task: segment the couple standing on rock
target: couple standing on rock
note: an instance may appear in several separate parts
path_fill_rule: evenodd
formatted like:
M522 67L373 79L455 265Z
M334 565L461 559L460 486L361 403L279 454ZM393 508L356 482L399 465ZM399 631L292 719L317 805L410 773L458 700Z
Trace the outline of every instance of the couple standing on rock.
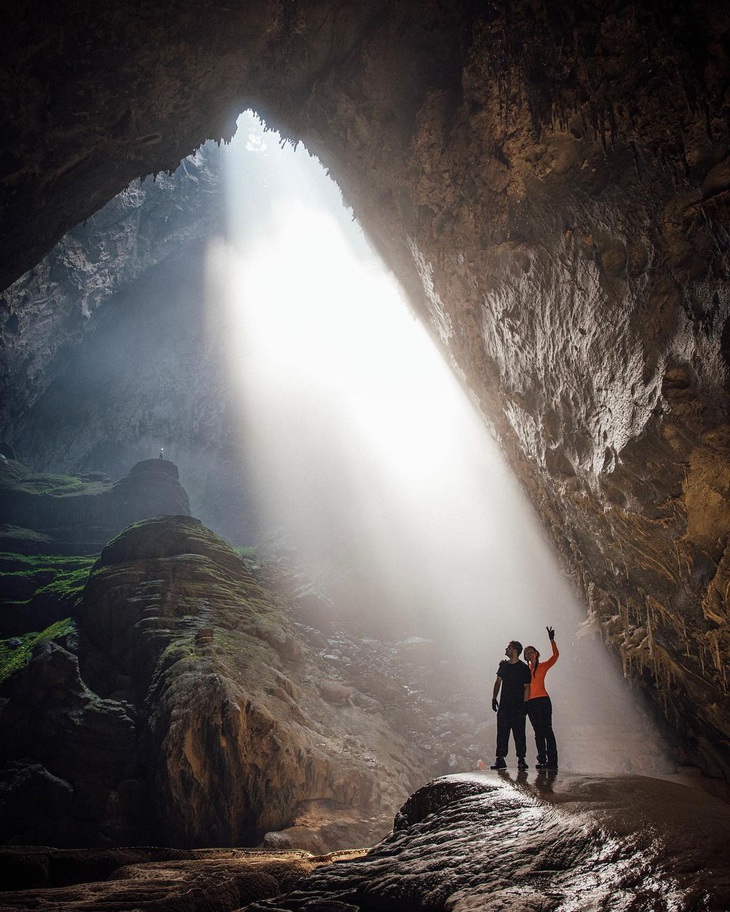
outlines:
M552 704L545 687L545 677L547 672L557 661L559 654L553 627L546 627L552 649L552 658L540 663L540 654L534 646L527 646L524 651L526 663L519 659L523 646L515 640L508 643L505 652L507 659L500 662L493 690L492 707L497 714L497 738L496 759L491 768L498 770L505 769L510 733L513 735L519 770L529 769L526 760L526 714L530 719L534 731L537 754L536 770L558 770L557 744L552 727ZM501 701L497 700L501 688Z

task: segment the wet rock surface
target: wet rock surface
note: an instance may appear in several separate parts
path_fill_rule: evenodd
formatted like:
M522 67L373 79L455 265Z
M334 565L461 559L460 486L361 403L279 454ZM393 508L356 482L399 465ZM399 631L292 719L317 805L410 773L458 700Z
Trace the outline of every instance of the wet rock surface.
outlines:
M730 812L727 805L683 787L638 777L607 779L523 773L516 780L495 774L471 775L437 780L415 793L397 816L393 833L363 858L314 873L299 890L282 899L251 905L250 911L315 909L317 903L341 902L344 908L367 910L411 909L490 910L541 908L545 910L638 908L660 910L726 909L730 898Z
M162 909L170 912L230 912L254 901L288 892L318 866L331 863L336 856L307 857L304 853L248 852L241 850L217 850L121 849L114 851L67 851L21 847L17 849L0 849L0 867L8 879L3 882L10 888L0 893L3 909L23 911L32 909L101 911Z
M584 777L530 773L514 778L493 773L452 776L431 782L411 796L396 817L392 833L370 851L322 856L275 852L252 853L234 849L185 852L144 849L97 853L21 848L0 850L1 869L14 874L13 890L0 895L7 910L110 910L158 908L193 911L246 908L251 912L356 912L414 909L485 910L525 909L570 910L650 909L657 912L726 910L730 899L730 811L727 805L686 787L643 777Z

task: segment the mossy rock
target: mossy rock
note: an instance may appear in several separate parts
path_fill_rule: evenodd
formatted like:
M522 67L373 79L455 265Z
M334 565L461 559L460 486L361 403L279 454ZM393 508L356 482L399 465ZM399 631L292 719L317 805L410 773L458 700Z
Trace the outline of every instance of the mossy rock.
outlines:
M93 556L31 555L6 553L0 554L0 637L20 636L32 631L37 632L62 619L73 615L87 581L94 560Z
M71 618L66 618L51 625L42 631L29 633L19 637L0 640L0 684L29 662L35 648L44 643L65 638L74 633L75 626Z
M238 573L245 572L244 564L228 544L203 525L201 521L193 517L183 515L159 517L143 520L132 525L111 541L102 551L95 570L120 564L190 555L201 555Z

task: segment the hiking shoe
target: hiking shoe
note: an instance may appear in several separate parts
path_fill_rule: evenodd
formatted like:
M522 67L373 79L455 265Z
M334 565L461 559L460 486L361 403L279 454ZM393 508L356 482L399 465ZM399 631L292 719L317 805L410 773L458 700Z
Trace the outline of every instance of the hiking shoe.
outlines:
M497 757L494 764L489 767L493 770L499 770L506 769L507 767L504 757Z
M518 770L526 770L530 768L526 762L525 758L518 758L518 762L517 766Z

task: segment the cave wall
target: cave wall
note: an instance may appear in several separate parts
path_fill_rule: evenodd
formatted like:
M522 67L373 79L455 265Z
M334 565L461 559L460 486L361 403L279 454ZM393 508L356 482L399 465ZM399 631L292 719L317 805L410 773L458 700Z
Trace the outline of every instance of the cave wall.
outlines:
M326 164L473 396L529 493L586 602L589 615L674 728L685 757L713 775L730 776L730 714L727 700L730 438L727 421L728 333L728 28L730 13L713 2L552 3L545 0L481 3L302 3L284 0L225 6L202 2L144 8L122 2L108 8L77 2L37 16L19 4L3 34L2 147L3 285L15 280L63 235L137 177L174 167L207 138L229 138L236 114L250 105L295 141L302 140ZM5 301L2 323L21 319Z

